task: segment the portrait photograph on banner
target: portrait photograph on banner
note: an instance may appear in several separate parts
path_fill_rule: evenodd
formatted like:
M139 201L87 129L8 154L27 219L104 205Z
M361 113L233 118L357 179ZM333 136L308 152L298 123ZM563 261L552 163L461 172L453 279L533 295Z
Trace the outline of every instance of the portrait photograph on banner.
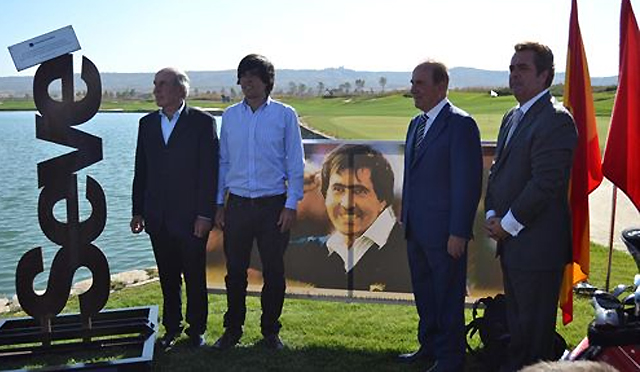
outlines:
M413 299L404 232L400 221L404 162L404 143L395 141L360 141L304 140L305 157L304 196L298 205L297 221L291 232L290 242L284 256L287 282L287 294L323 297L340 297L389 300L409 300ZM475 239L469 244L468 295L474 298L501 291L500 268L494 261L495 245L481 233L484 217L479 210L474 227ZM207 276L209 289L215 291L224 290L225 263L222 232L216 228L210 234L207 249ZM254 248L248 273L249 291L259 292L262 285L262 275L258 250ZM485 177L492 157L490 151L485 151Z

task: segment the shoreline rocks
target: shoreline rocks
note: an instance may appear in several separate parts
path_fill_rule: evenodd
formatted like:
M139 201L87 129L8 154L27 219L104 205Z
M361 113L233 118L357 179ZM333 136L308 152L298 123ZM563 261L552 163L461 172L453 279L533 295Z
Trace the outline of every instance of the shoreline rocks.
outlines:
M157 267L140 270L142 269L128 271L111 275L111 293L124 288L142 285L158 280ZM0 298L0 314L19 311L22 310L16 295L11 298ZM70 296L76 296L87 291L91 287L92 281L91 278L75 283L72 287Z

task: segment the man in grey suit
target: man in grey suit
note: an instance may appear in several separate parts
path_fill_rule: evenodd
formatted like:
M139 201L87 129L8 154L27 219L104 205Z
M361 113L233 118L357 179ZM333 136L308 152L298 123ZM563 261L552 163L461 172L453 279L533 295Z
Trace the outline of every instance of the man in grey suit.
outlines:
M505 115L499 132L495 160L490 172L485 202L486 218L486 231L491 238L497 241L503 276L507 307L508 324L511 335L507 362L501 370L514 371L538 361L551 359L556 319L557 305L564 266L571 260L571 242L570 211L568 203L568 185L577 133L573 119L566 109L556 105L548 89L554 77L553 53L546 45L529 42L516 45L510 66L509 86L519 104Z

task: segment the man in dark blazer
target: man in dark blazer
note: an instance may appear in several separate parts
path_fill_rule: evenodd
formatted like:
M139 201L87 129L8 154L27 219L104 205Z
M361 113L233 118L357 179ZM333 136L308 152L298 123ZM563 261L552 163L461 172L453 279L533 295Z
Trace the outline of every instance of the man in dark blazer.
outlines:
M163 323L166 333L160 341L162 348L170 348L182 332L181 287L183 275L186 284L187 306L186 320L189 326L186 331L193 346L202 346L205 342L204 338L208 309L205 272L206 242L213 223L217 182L218 144L214 117L186 105L185 100L188 93L189 81L187 75L173 68L164 68L155 75L153 92L157 104L161 109L145 116L140 120L136 152L132 199L133 203L131 229L136 234L144 230L149 234L158 268L163 298Z
M404 224L414 296L419 316L418 338L420 345L419 351L399 356L402 361L424 360L429 363L429 371L463 371L465 348L464 299L466 291L467 243L472 237L472 227L482 188L482 155L479 131L473 118L450 103L447 98L448 76L446 67L441 62L429 61L417 66L413 71L411 92L416 107L423 111L411 121L408 129L405 150L405 164L401 220Z
M554 78L553 54L548 47L537 43L523 43L515 46L515 53L511 59L509 84L519 104L505 115L499 132L495 160L490 172L485 202L487 234L497 241L503 274L509 330L511 335L507 363L503 367L503 371L515 371L541 360L551 360L560 285L564 266L571 260L571 230L568 200L568 185L577 133L572 117L563 107L554 105L554 100L548 90Z

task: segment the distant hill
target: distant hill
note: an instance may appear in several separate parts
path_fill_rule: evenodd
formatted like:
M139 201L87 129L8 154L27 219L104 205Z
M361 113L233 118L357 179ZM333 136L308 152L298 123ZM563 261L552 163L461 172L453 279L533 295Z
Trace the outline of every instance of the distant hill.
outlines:
M342 68L329 68L321 70L294 70L288 69L276 70L276 82L275 91L289 92L292 83L298 86L302 84L317 93L319 83L323 84L326 89L336 89L342 84L349 83L351 92L356 88L355 80L359 79L365 82L363 89L367 91L373 90L377 92L383 89L379 83L381 77L386 78L385 90L409 89L410 84L411 72L367 71L358 71ZM504 87L508 85L508 71L493 71L462 67L450 68L450 88L473 88L482 87L493 88ZM103 87L103 91L115 92L133 90L137 93L151 93L154 73L107 73L101 73ZM236 84L236 70L225 70L223 71L187 71L190 78L192 91L196 89L201 92L212 91L220 92L223 88L227 93L233 88L239 93L239 88ZM0 77L0 97L9 95L20 96L31 94L33 77ZM596 86L617 85L617 76L592 78L592 85ZM564 73L557 74L553 83L562 83L564 79ZM75 80L76 89L81 90L83 86L77 74Z

